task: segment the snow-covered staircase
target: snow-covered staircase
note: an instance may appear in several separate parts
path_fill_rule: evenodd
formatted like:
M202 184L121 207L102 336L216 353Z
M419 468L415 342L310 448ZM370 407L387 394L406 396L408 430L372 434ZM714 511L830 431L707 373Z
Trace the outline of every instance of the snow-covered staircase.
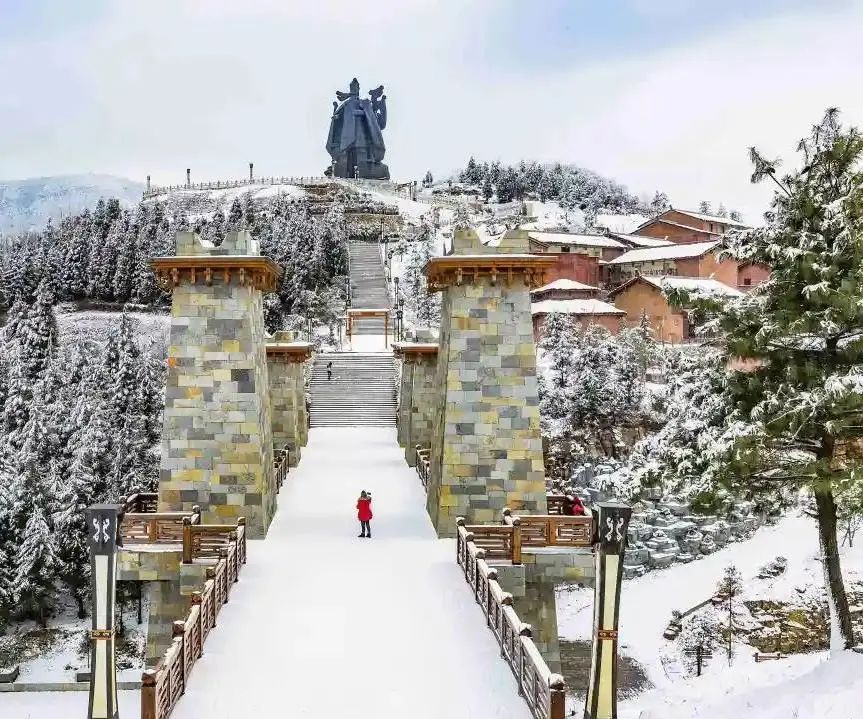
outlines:
M351 306L356 309L390 308L390 300L385 278L385 272L378 243L372 242L355 241L348 244L350 263ZM376 334L383 335L384 325L382 317L357 320L352 333L362 335Z
M311 398L310 427L341 426L392 426L396 423L395 370L393 355L389 353L319 353L315 358L309 386ZM332 362L332 379L327 379L327 362Z

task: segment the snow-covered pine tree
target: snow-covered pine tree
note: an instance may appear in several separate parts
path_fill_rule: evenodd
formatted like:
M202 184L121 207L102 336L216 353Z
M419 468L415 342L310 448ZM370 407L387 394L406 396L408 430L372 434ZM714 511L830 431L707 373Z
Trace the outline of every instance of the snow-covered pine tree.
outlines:
M738 628L735 622L734 613L740 595L743 589L742 577L738 569L733 564L729 564L723 571L723 575L717 586L717 596L722 599L722 605L726 613L726 653L729 666L732 664L734 655L733 640L735 632Z
M61 282L66 294L73 299L79 299L85 297L88 282L87 278L88 274L89 246L86 232L90 229L79 225L73 231L61 271Z
M807 488L814 495L820 541L834 631L831 646L851 647L855 641L838 551L836 494L861 485L863 474L856 452L848 451L863 439L863 344L860 340L863 314L863 137L856 128L843 128L832 108L799 145L803 168L778 179L776 164L752 148L753 182L769 178L777 187L765 227L734 234L727 241L728 254L739 262L753 262L772 267L769 279L751 294L721 308L716 325L725 333L728 356L746 359L753 369L732 374L728 390L743 430L737 431L729 474L749 489L761 487Z
M702 672L718 643L719 628L714 620L708 615L704 613L697 613L684 624L680 637L681 648L684 654L686 664L690 671L694 672L696 676L701 676Z
M499 203L506 203L510 202L515 198L518 191L518 176L516 170L508 165L502 172L496 187L498 199Z
M650 216L655 217L669 209L670 205L666 194L657 190L654 195L654 196L649 205L649 210Z
M53 308L54 298L47 280L43 280L38 289L36 300L16 327L16 338L23 372L28 380L35 382L43 373L57 348L58 336L58 328Z
M699 203L699 212L705 214L709 214L707 215L713 214L711 204L709 201L703 200Z
M239 196L233 200L230 208L226 223L226 231L234 231L243 229L243 207L240 201Z
M133 281L138 255L137 241L138 227L137 223L127 228L119 240L114 274L111 283L114 300L123 303L129 301L133 291ZM138 223L142 219L139 214Z
M491 180L490 175L486 175L483 180L482 187L482 195L486 203L490 201L494 193L494 191Z

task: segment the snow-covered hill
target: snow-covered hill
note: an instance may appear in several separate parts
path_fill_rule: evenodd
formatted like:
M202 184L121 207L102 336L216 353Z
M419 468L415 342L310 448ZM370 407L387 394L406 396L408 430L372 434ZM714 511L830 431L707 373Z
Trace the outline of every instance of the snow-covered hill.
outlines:
M100 174L82 174L80 175L52 176L0 182L0 234L41 228L49 219L80 212L86 208L92 208L100 198L117 198L124 204L136 204L141 198L144 185L126 178Z

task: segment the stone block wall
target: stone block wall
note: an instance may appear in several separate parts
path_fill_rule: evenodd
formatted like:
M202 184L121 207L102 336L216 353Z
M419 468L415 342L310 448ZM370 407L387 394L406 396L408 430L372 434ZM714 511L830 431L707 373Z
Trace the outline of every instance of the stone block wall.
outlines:
M173 290L159 490L159 511L190 511L193 505L201 505L203 523L234 524L240 516L246 517L249 537L264 537L277 505L272 462L272 431L264 337L262 294L278 272L272 263L259 255L257 244L247 231L230 233L218 249L189 231L177 233L177 257L153 260L159 279Z
M268 374L272 421L273 445L278 448L287 447L289 452L290 466L296 466L300 460L302 447L307 439L305 412L305 362L311 354L312 345L305 342L286 342L276 341L267 344Z
M405 454L408 465L413 467L416 462L416 445L427 447L431 445L434 419L439 393L439 388L437 384L437 362L436 355L420 355L411 361L412 373L410 411L408 419L408 433Z
M425 269L431 285L443 287L441 334L435 381L441 393L436 409L432 437L431 472L428 496L428 509L439 536L454 536L456 517L463 516L471 523L495 522L504 506L525 514L543 514L547 511L545 477L540 430L538 387L529 291L535 269L542 265L527 254L510 259L512 280L497 271L494 259L471 254L471 248L480 244L473 230L456 231L456 251L471 255L463 259L453 256L433 259ZM541 281L540 269L534 279ZM465 268L455 266L464 260Z
M409 433L412 402L412 389L414 365L408 357L402 354L400 366L399 399L397 414L397 443L406 450L406 457L410 452ZM413 466L409 459L408 463Z

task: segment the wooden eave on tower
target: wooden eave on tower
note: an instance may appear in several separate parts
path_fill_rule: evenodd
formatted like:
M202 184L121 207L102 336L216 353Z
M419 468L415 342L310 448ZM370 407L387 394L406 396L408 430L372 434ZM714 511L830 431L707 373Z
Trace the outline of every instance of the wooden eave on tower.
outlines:
M477 282L482 278L489 278L492 284L500 282L509 285L521 279L527 287L534 288L544 285L546 271L555 265L557 261L556 256L523 254L486 254L482 255L452 255L433 258L424 266L423 271L427 279L429 292L439 291L449 286Z
M271 361L283 361L287 362L300 363L304 362L310 358L314 347L311 343L305 342L298 342L286 343L272 342L266 344L266 351L267 359Z
M439 345L431 343L411 343L399 342L393 344L393 350L395 355L407 358L417 358L425 356L434 356L438 355Z
M216 276L225 284L229 284L233 277L240 286L250 286L263 292L274 292L281 272L279 267L269 258L258 255L200 255L198 256L178 256L153 258L150 263L160 287L166 291L170 291L178 285L187 282L193 285L200 282L210 286Z

